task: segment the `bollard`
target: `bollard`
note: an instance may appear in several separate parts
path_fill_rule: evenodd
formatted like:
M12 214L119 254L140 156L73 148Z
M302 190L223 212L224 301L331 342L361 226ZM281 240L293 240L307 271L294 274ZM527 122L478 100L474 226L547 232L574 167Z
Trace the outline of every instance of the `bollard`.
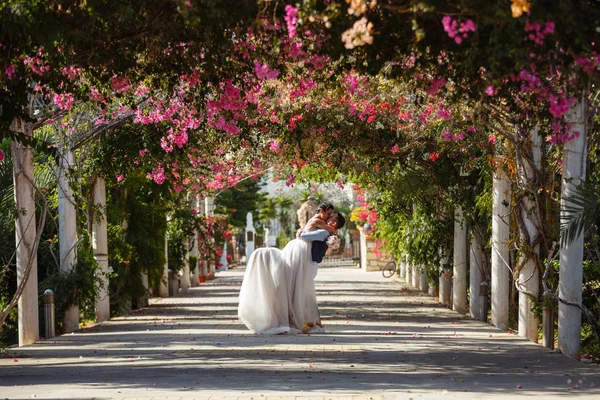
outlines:
M489 304L488 288L489 284L485 281L480 284L480 296L483 296L481 304L482 309L481 311L480 320L487 323Z
M549 349L554 349L554 312L551 306L545 306L543 314L543 336L542 338L543 346Z
M174 295L173 284L174 280L173 271L170 269L168 269L168 280L167 284L168 288L168 293L169 297L175 296Z
M55 337L55 313L54 294L52 290L48 289L43 293L44 312L45 326L45 339L50 339Z

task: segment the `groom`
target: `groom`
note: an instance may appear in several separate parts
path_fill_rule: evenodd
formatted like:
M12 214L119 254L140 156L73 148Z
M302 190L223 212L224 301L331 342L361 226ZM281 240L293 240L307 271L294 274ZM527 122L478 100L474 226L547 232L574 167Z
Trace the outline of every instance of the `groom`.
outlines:
M315 279L318 272L318 264L321 263L328 249L327 240L331 233L324 229L318 229L307 232L302 230L298 236L301 240L312 242L311 251L311 260L312 278ZM325 222L339 231L345 224L345 218L339 213L332 213ZM311 323L306 327L307 331L315 328ZM319 319L317 325L322 328L323 326L319 315ZM307 230L313 227L307 226Z
M299 237L305 241L312 241L311 255L312 261L315 265L321 263L327 251L328 247L326 240L330 236L329 232L323 229L318 229L310 232L302 231ZM326 222L338 230L342 228L345 224L345 218L339 213L332 213Z

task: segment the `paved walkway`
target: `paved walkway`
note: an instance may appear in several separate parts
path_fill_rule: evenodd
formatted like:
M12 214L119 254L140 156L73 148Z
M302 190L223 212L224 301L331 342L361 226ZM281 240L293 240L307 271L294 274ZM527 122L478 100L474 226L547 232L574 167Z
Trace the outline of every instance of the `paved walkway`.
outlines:
M372 399L450 399L567 398L600 399L600 367L576 362L482 323L467 319L438 305L433 299L407 289L402 282L383 279L380 274L345 268L324 268L319 272L317 287L322 315L328 334L260 337L251 334L236 319L237 296L243 274L242 268L218 274L218 279L190 291L182 297L154 300L151 307L98 326L24 348L13 349L9 358L0 360L0 399L181 399Z

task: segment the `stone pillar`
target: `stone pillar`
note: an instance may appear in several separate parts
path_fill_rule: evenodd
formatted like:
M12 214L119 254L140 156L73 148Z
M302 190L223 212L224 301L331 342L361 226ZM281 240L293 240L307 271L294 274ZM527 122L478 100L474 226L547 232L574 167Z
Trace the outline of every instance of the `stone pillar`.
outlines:
M235 235L233 235L231 239L232 246L233 250L231 257L233 263L238 263L239 261L239 255L237 243L237 239Z
M110 315L109 281L108 276L109 272L108 257L107 229L106 210L106 192L104 179L100 177L96 177L96 182L94 187L93 198L94 209L97 214L93 215L92 226L92 245L95 259L98 266L98 296L96 299L96 320L100 322L108 320Z
M407 256L406 261L406 279L405 277L406 282L409 287L412 286L413 281L412 280L412 274L413 270L412 265L412 261L409 259L411 258Z
M246 237L246 265L251 255L254 250L255 236L255 229L253 223L252 213L248 212L247 214L245 231Z
M446 306L450 306L451 302L451 290L452 274L442 267L448 264L448 259L444 257L441 259L439 283L439 302Z
M190 255L195 256L197 259L199 255L198 242L198 234L196 230L190 239ZM199 196L193 193L190 198L190 211L195 215L200 214ZM191 282L192 287L199 286L199 277L200 265L199 267L200 260L198 259L196 267L192 275Z
M424 270L420 273L419 280L419 287L422 292L426 293L428 292L427 273L427 266L423 266L422 269Z
M58 227L58 231L60 258L60 270L64 272L68 272L72 270L77 262L77 246L76 213L75 204L72 191L69 184L67 175L69 168L73 166L74 162L74 154L70 149L64 148L60 153L56 172L57 176L58 190L58 214L59 218ZM79 324L78 305L74 305L66 310L63 322L63 330L65 333L74 331L79 328Z
M405 279L406 275L406 263L405 261L406 257L405 255L401 255L400 258L400 277L404 279Z
M223 252L220 258L219 263L221 265L219 269L221 271L226 271L228 270L227 253L227 242L225 242L223 246Z
M587 95L583 94L576 104L572 105L565 119L571 126L570 132L580 132L577 137L565 143L563 155L563 174L561 186L561 206L576 206L565 200L572 195L577 186L585 180L586 174L587 147L586 149ZM559 297L572 304L581 305L582 299L583 264L583 249L584 241L583 234L579 234L571 243L562 245L560 252L559 285ZM567 357L579 359L580 355L581 311L578 307L559 302L558 319L558 348Z
M365 231L363 227L359 227L360 236L360 240L361 252L360 250L361 263L360 265L364 272L369 272L380 271L385 264L382 260L381 262L382 256L379 257L375 254L376 244L375 238L368 234L365 234Z
M169 283L168 278L168 239L167 234L165 231L164 243L165 249L164 247L165 260L163 272L159 285L159 296L163 298L169 297L169 293L168 286Z
M470 267L469 271L470 279L470 294L469 298L470 312L471 317L476 320L480 320L484 312L487 313L487 310L483 310L483 300L481 295L480 297L480 285L484 279L483 273L484 269L483 260L483 250L481 241L478 235L471 231L470 256Z
M456 209L454 229L454 251L453 274L453 285L452 289L453 293L453 310L463 314L467 313L466 300L467 288L466 284L467 242L467 231L466 224L463 217L462 207L458 206Z
M13 141L11 145L13 168L15 205L17 210L22 210L18 214L15 222L17 278L17 287L24 286L18 302L18 332L19 346L25 346L36 342L39 337L38 284L36 232L36 214L34 196L34 186L30 183L34 181L34 156L32 148L26 146L20 143ZM24 133L26 137L32 138L32 126L19 120L14 122L11 126L11 130Z
M418 265L414 262L411 263L412 269L412 284L411 286L418 289L420 285L420 275L418 267Z
M214 201L213 197L207 195L204 199L205 206L204 207L205 214L208 218L208 216L213 216L214 214ZM208 259L206 263L207 265L206 271L207 275L207 279L213 279L214 277L215 271L215 267L214 262L208 262Z
M149 303L150 292L149 287L149 280L147 272L143 271L141 273L141 279L142 285L144 289L144 294L140 297L136 299L136 303L135 304L137 309L147 307Z
M502 330L506 330L508 326L509 308L509 290L510 280L509 251L510 218L511 206L511 183L503 168L503 163L499 156L495 160L496 170L493 179L492 239L491 242L492 251L491 258L492 267L491 282L491 316L492 324Z
M519 289L519 317L518 330L519 336L524 337L534 342L538 343L538 329L539 321L532 309L534 304L530 296L537 299L539 295L540 273L535 257L539 258L540 250L539 244L530 248L534 256L525 259L521 255L520 260L522 266L516 278L516 284ZM530 132L532 160L518 159L518 167L520 181L526 186L532 186L537 188L536 170L541 169L541 138L536 128ZM535 241L539 236L539 231L536 222L532 219L536 213L537 204L525 194L521 201L519 209L523 223L521 234L521 238L524 243Z

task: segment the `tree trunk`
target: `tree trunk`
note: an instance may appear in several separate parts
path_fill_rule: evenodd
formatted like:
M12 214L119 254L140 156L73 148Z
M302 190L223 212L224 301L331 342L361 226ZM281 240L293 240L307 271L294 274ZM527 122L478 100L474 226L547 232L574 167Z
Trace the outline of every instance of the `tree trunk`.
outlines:
M77 262L77 245L76 212L72 190L68 181L68 170L74 165L74 155L72 151L65 146L60 153L56 172L57 176L58 190L58 211L59 221L58 225L59 233L58 231L60 254L60 270L64 272L71 272ZM63 322L63 330L65 333L74 331L79 328L79 313L78 305L72 305L66 310Z
M500 157L495 159L496 169L493 179L492 238L491 242L492 250L491 260L492 264L491 287L491 316L492 324L502 330L508 329L509 305L510 271L509 258L509 243L511 200L511 183L503 168L503 163Z
M469 272L470 278L469 302L470 314L473 319L478 320L482 320L482 316L488 311L483 309L483 299L480 293L481 283L485 280L483 272L484 271L483 260L483 244L479 236L475 232L471 231L470 256L469 262L470 266Z
M519 318L518 331L519 335L537 343L538 339L538 329L539 321L532 310L534 303L539 297L540 273L538 266L540 251L540 245L534 243L539 237L538 225L541 221L535 220L536 210L536 203L530 198L530 194L526 193L519 205L520 217L522 222L519 226L523 249L519 258L520 269L517 277L516 284L519 291ZM529 149L525 148L518 159L519 184L531 190L536 190L539 184L536 173L541 167L541 138L536 128L530 132L531 156L527 154Z
M32 149L20 143L13 141L11 146L14 177L15 202L18 213L16 221L16 245L17 281L18 288L15 296L18 300L18 328L19 346L31 344L38 340L39 334L38 287L37 260L37 249L39 241L39 237L36 226L36 213L34 197L34 155ZM26 137L31 138L33 133L31 125L20 120L16 120L11 127L14 131L24 133Z
M571 358L580 359L581 311L577 306L581 305L582 299L583 263L583 246L584 242L583 233L573 241L560 249L559 288L559 300L558 321L558 347L563 354ZM570 133L579 132L577 137L565 143L563 158L563 177L561 185L561 208L567 206L574 207L573 203L569 205L565 199L572 194L576 187L585 180L586 170L586 146L587 96L585 91L579 101L571 107L566 116L567 123L571 125ZM575 305L563 304L563 300Z
M454 229L454 242L453 277L453 309L459 313L464 314L467 312L466 304L466 293L467 295L466 278L467 250L467 230L463 216L462 207L456 207Z
M98 265L98 296L96 300L96 318L98 322L107 321L110 317L109 281L108 276L109 272L108 257L107 229L106 210L106 193L105 182L103 178L97 177L96 180L93 194L94 214L92 218L92 245L95 259Z

